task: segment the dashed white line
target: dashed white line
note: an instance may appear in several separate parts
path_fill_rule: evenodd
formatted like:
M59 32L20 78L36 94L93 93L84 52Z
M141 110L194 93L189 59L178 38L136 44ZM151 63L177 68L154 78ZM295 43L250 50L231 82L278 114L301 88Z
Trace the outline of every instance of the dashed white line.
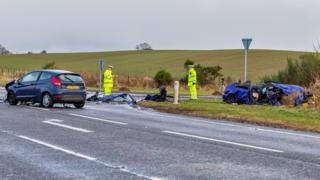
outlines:
M151 177L135 172L130 170L126 168L122 168L122 166L115 166L111 164L109 164L99 160L96 158L86 155L70 150L64 148L51 144L35 139L26 136L20 135L15 135L15 136L26 140L32 142L42 145L55 150L63 152L67 154L81 158L87 160L97 163L106 167L109 168L117 169L123 172L127 173L146 179L160 179L155 177Z
M169 131L161 131L164 133L175 135L181 136L194 138L204 140L217 142L222 143L233 145L249 148L257 149L267 151L275 152L279 153L283 153L285 151L274 149L262 147L251 145L245 144L234 142L222 140L216 139L205 137L194 135L184 133Z
M116 121L110 120L99 118L87 116L78 114L69 113L69 115L75 116L78 117L90 119L98 121L110 123L115 124L124 125L128 125L128 123L125 123Z
M16 137L19 137L26 140L42 145L50 148L53 149L64 152L65 153L78 157L88 160L92 161L96 161L96 158L92 157L79 153L69 150L62 148L58 146L53 145L39 140L37 140L26 136L20 135Z
M52 119L49 120L44 121L42 122L48 124L52 125L57 126L64 128L70 129L76 131L87 133L89 133L94 132L86 129L71 126L67 125L61 124L63 121L64 120Z
M39 107L28 106L29 108L34 109L46 111L50 111L50 109L47 109Z

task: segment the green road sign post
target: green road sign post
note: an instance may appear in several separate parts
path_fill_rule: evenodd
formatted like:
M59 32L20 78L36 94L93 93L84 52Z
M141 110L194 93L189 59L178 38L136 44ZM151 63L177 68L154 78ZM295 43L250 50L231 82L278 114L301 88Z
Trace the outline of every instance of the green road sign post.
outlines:
M249 48L252 41L252 39L250 38L243 38L242 40L245 52L245 61L244 65L245 63L244 68L244 82L248 81L247 80L247 68L248 52Z

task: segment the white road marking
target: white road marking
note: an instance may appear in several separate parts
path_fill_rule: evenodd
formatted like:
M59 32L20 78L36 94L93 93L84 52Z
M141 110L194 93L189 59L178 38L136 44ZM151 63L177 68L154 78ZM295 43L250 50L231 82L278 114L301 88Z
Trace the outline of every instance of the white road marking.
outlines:
M38 140L26 136L20 135L15 135L15 136L32 142L45 146L49 148L63 152L67 154L71 155L88 160L97 163L106 167L109 168L117 169L123 172L125 172L134 175L138 177L141 177L145 179L149 179L151 180L156 179L160 179L156 177L150 177L130 170L126 168L121 168L124 166L115 166L111 164L109 164L99 160L96 158L89 156L70 150L64 148L51 144Z
M58 126L64 128L70 129L76 131L87 133L89 133L94 132L86 129L85 129L71 126L62 124L59 124L63 122L63 120L54 119L50 119L50 120L43 121L43 123L49 124L51 125Z
M190 117L183 117L179 115L175 115L167 114L169 115L159 113L157 112L151 112L140 110L132 109L132 110L137 112L140 113L148 114L154 116L162 117L167 118L172 118L187 119L194 122L200 122L210 124L212 124L224 126L235 127L248 129L254 131L259 131L270 132L274 133L285 134L295 136L299 136L311 138L315 138L320 139L320 136L316 136L305 134L297 133L293 133L284 131L267 129L260 128L252 126L253 127L250 126L234 124L221 122L216 122L208 120L197 119L193 119ZM92 106L88 106L88 109L106 111L112 111L112 110L96 107Z
M205 140L217 142L228 144L239 146L250 148L262 150L274 152L281 153L285 152L280 150L268 148L262 147L251 145L239 143L228 141L216 139L205 137L194 135L193 135L182 133L170 131L161 131L164 133L176 135L181 136L195 138L203 140Z
M132 108L127 108L129 109L136 112L150 115L155 116L167 118L172 118L187 119L191 121L212 124L227 126L235 127L246 128L252 128L250 127L240 125L230 124L226 123L214 122L203 120L198 119L196 120L192 119L192 117L183 117L176 115L166 115L155 112L150 112L141 110L137 110ZM90 106L86 106L86 109L96 110L110 112L115 112L115 110L112 110L98 107Z
M125 123L111 120L103 119L94 117L86 116L78 114L69 113L69 115L70 115L78 117L90 119L99 121L104 122L116 124L123 125L128 125L128 123Z
M308 135L309 134L295 133L282 131L276 130L266 129L254 127L247 126L243 125L239 125L227 123L219 122L214 122L209 120L209 121L198 119L192 119L189 117L185 117L187 118L177 116L163 115L157 113L145 112L144 113L154 114L153 115L162 117L173 118L177 118L186 119L186 118L191 121L197 122L201 122L210 124L214 124L218 125L234 127L244 128L255 131L260 131L276 133L283 134L291 135L295 136L299 136L311 138L315 138L320 139L320 136Z
M46 111L50 111L50 109L47 109L39 107L28 106L29 108L34 109Z
M275 130L267 129L258 128L257 130L260 131L269 132L283 134L298 136L306 137L311 138L316 138L320 139L320 136L316 136L305 134L297 133L287 132Z
M69 150L53 145L42 141L27 137L28 136L18 135L20 136L16 136L26 140L42 145L50 148L56 150L61 151L68 154L78 157L88 160L92 161L96 161L96 158L92 157L79 153Z

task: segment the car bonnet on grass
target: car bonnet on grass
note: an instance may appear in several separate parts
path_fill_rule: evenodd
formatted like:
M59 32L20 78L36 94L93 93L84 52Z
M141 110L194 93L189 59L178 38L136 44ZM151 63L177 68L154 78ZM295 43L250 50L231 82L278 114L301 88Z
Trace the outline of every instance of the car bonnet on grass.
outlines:
M237 83L233 83L226 87L225 93L223 96L224 101L231 104L235 103L240 104L266 104L279 106L284 105L297 106L302 104L308 101L308 100L312 95L304 90L301 86L282 84L272 82L268 82L261 85L254 85L249 82L242 84Z

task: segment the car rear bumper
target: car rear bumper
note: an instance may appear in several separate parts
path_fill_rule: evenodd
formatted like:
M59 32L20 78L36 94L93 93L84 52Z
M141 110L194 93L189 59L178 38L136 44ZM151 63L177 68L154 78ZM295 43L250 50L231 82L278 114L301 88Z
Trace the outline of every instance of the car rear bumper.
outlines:
M53 96L53 99L55 103L67 103L82 102L86 100L86 93L84 92L82 93L67 93L57 94Z

